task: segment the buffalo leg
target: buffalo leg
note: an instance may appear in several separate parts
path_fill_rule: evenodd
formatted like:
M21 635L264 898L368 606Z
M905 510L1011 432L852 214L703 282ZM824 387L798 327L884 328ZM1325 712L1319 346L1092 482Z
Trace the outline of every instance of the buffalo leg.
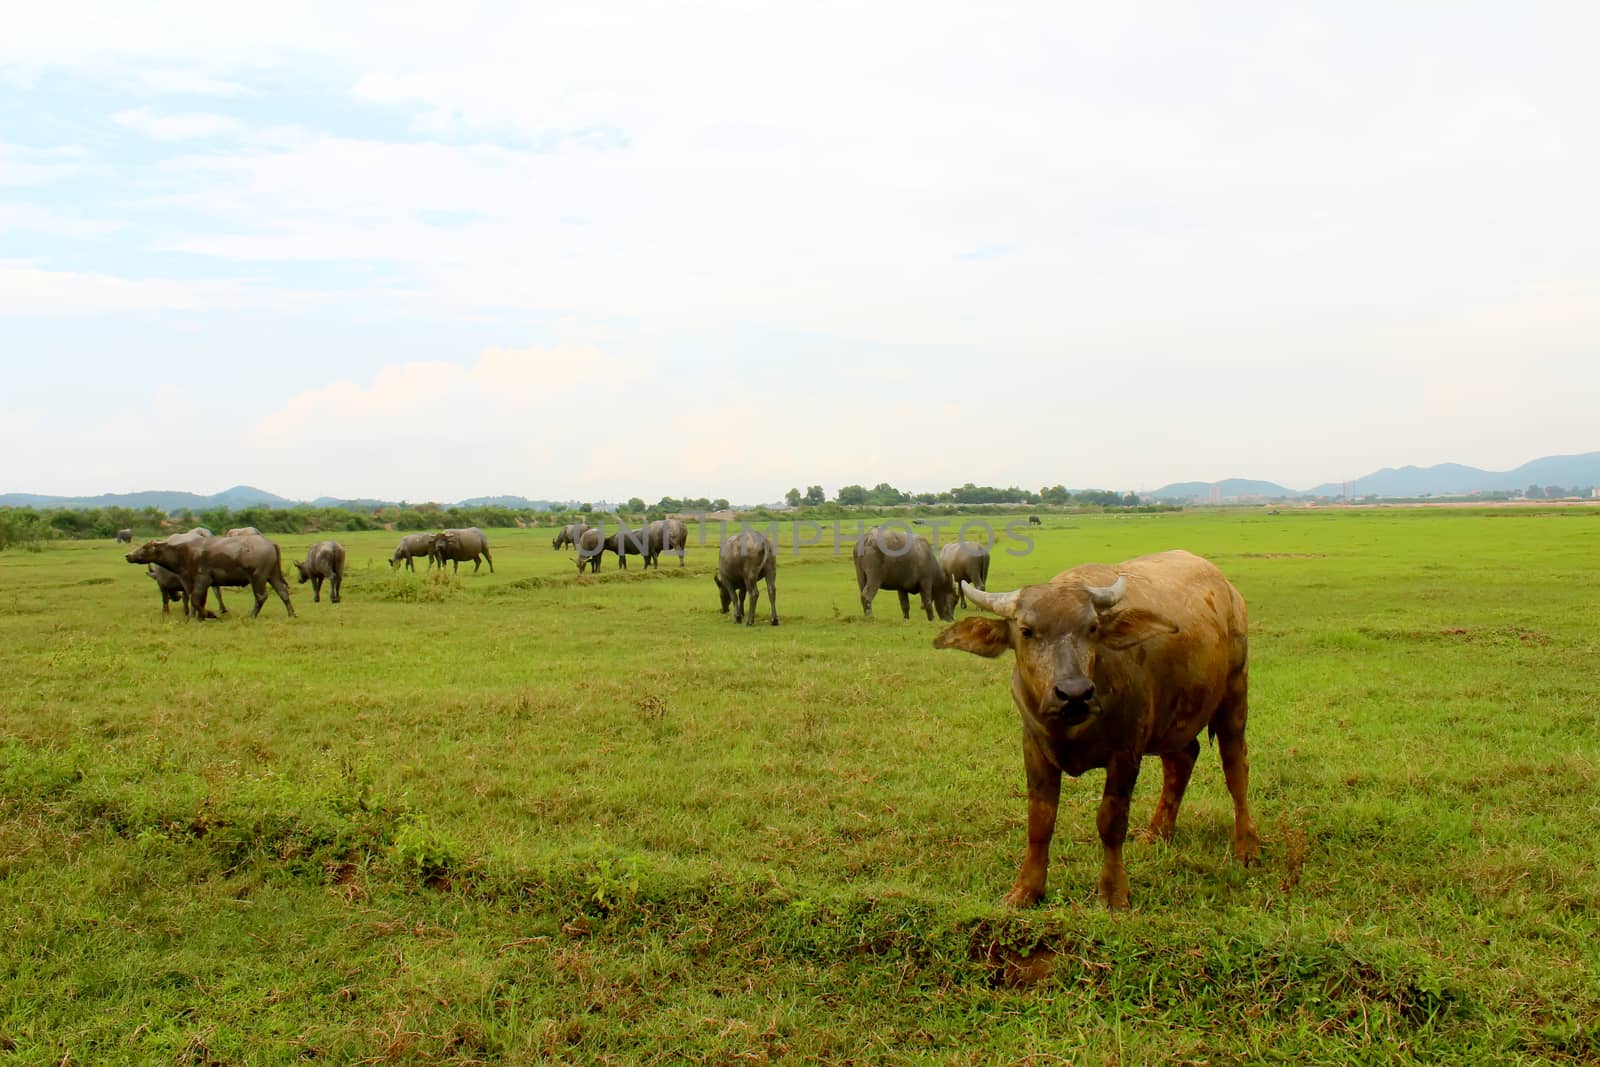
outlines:
M484 559L488 562L492 575L494 572L494 567L492 558L486 545L483 552Z
M746 626L753 626L755 622L755 617L759 599L759 582L752 581L749 586L749 596L748 613L745 622Z
M899 601L902 611L903 619L909 620L910 602L909 591L902 590L898 592Z
M766 584L768 592L769 603L769 607L771 618L771 625L775 626L779 625L778 615L776 609L775 584L775 579L773 575L769 573L766 578Z
M1249 773L1248 753L1244 733L1247 708L1244 680L1240 677L1228 702L1212 719L1227 786L1234 803L1234 822L1233 849L1235 857L1246 864L1253 863L1259 852L1259 836L1249 809L1247 797Z
M1049 859L1049 849L1056 821L1062 771L1047 760L1032 737L1025 733L1023 741L1023 755L1028 788L1028 818L1026 854L1014 885L1004 898L1006 905L1024 907L1037 903L1044 896Z
M920 589L920 598L922 607L929 622L933 621L934 615L932 592L931 586L925 585Z
M734 620L737 625L743 622L745 615L746 590L742 585L735 588L734 597Z
M215 586L214 590L218 606L217 614L227 614L228 610L224 604L221 590L221 586Z
M287 583L281 575L275 575L267 579L271 587L281 599L289 617L294 617L295 613L290 598L290 591ZM254 614L258 614L267 599L267 583L263 583L256 592L256 609Z
M1147 840L1167 839L1173 833L1180 806L1200 751L1199 741L1195 738L1179 752L1163 755L1163 787L1160 799L1148 827L1142 836Z
M1126 839L1130 801L1139 772L1140 759L1137 755L1124 752L1112 755L1106 770L1106 781L1097 817L1097 829L1105 852L1099 882L1099 893L1104 904L1110 909L1128 909L1131 905L1131 895L1122 856L1123 845Z
M314 603L320 603L320 592L323 582L323 578L319 576L314 576L312 582L314 593Z
M251 614L252 618L258 617L260 611L266 602L267 598L267 582L263 581L252 584L252 592L254 596L254 608Z
M330 580L331 596L331 601L336 604L340 602L341 598L342 573L336 571L332 576Z
M878 583L869 577L860 588L861 601L865 618L871 619L873 615L872 605L879 588Z

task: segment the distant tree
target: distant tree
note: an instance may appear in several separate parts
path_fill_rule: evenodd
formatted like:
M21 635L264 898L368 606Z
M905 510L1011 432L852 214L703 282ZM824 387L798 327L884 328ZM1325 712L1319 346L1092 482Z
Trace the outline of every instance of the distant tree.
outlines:
M812 485L807 488L804 497L804 503L814 506L823 504L826 500L826 493L820 485Z
M579 512L585 515L589 515L594 511L592 503L585 502L579 505Z
M1532 499L1541 499L1545 495L1543 490L1538 484L1531 484L1527 488L1524 493L1525 498Z
M858 484L851 484L839 489L835 499L842 505L857 505L866 504L868 497L868 492L865 487Z
M1041 489L1039 496L1042 503L1058 505L1066 505L1070 500L1072 494L1061 485L1057 485Z
M789 507L794 508L800 506L803 498L801 491L797 488L791 488L786 492L785 497L786 502Z
M867 502L873 505L883 506L896 505L904 502L909 499L908 495L885 482L881 482L867 493Z
M626 508L631 513L641 513L647 511L647 506L645 502L642 498L636 496L629 499Z
M729 509L730 503L727 498L717 498L711 502L710 510L717 511L723 511Z

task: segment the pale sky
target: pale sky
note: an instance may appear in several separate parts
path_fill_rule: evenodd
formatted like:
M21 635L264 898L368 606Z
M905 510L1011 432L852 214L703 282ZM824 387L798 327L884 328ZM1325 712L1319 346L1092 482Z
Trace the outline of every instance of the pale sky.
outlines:
M1600 450L1600 5L1592 3L1112 4L157 4L4 1L0 14L0 491L81 494L159 488L211 492L242 482L298 499L322 495L451 500L493 493L582 499L706 495L754 503L812 483L940 489L964 482L1129 489L1242 475L1302 488L1387 466L1455 461L1501 470L1545 454Z

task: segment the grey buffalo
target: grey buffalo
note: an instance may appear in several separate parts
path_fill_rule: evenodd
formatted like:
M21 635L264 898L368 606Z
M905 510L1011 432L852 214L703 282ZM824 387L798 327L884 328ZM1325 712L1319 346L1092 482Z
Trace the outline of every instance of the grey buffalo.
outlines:
M627 569L627 555L637 555L643 557L647 566L651 557L650 552L650 538L648 528L631 529L624 527L605 538L605 549L616 555L620 569Z
M954 621L955 592L928 541L891 526L883 526L866 531L856 544L854 550L854 564L864 615L872 619L872 601L880 589L897 591L904 619L909 619L911 593L918 593L929 621L937 614L940 619Z
M262 536L260 531L256 528L252 526L236 528L228 530L226 536L232 537L249 535Z
M474 561L474 573L478 572L482 561L488 561L492 574L494 567L486 536L478 527L460 529L446 529L439 534L434 549L434 558L442 568L445 563L454 562L453 573L459 572L460 561L470 560Z
M603 553L606 548L606 538L598 528L588 528L580 534L575 545L578 553L577 560L578 573L581 574L587 565L592 573L598 573L599 567Z
M391 569L396 568L403 562L407 569L414 571L414 558L426 558L430 567L434 561L434 552L437 535L432 533L416 533L403 536L399 542L391 558Z
M147 573L156 583L162 594L163 614L170 614L170 602L181 602L185 616L190 614L190 596L181 576L166 568L152 563L147 566ZM205 527L196 527L185 532L169 535L165 540L166 544L177 545L202 541L212 536ZM224 614L228 613L219 587L216 594L218 612ZM208 617L215 618L217 613L208 613Z
M768 594L771 625L777 626L779 622L776 610L775 585L777 554L769 538L760 532L745 530L724 541L719 552L718 568L714 578L720 596L722 613L727 614L731 602L734 608L734 622L754 625L759 593L758 584L764 578ZM747 611L745 602L747 593L749 600Z
M1211 563L1184 551L1168 551L1109 566L1088 564L1060 573L1048 582L997 595L968 588L972 603L998 617L968 616L936 637L935 648L955 648L991 658L1012 650L1015 662L1009 690L1020 713L1028 803L1026 854L1006 903L1030 906L1043 896L1063 772L1074 778L1095 767L1107 771L1096 822L1104 856L1097 887L1103 903L1112 908L1130 907L1130 889L1122 857L1129 819L1129 805L1144 756L1161 758L1164 782L1145 836L1156 839L1169 838L1200 750L1199 733L1208 732L1217 746L1234 813L1232 850L1246 864L1256 858L1260 840L1247 803L1247 609L1242 596Z
M116 531L114 538L117 543L131 543L133 534L131 529L125 528Z
M939 551L939 561L957 592L960 606L964 608L968 605L962 585L963 581L980 590L986 590L990 556L988 548L984 545L969 541L957 541L942 546Z
M345 568L345 550L338 541L326 540L309 547L305 561L296 561L299 584L305 584L308 580L313 584L314 602L320 602L320 591L325 580L329 582L331 603L340 603L342 582Z
M189 604L182 580L177 574L152 562L147 567L146 573L156 584L161 595L163 615L170 615L170 603L179 602L186 617L189 612ZM208 612L208 617L215 618L216 614ZM218 601L220 607L221 599L219 591Z
M553 549L558 550L565 546L576 546L581 535L592 527L584 523L574 523L563 526L556 534L552 543Z
M659 567L659 556L664 553L677 553L681 567L685 565L685 553L687 541L687 526L682 520L673 518L651 522L647 529L650 550L647 556L646 565Z
M279 595L289 616L294 616L288 585L283 576L279 549L276 544L257 534L231 537L206 537L175 543L171 540L148 542L125 557L130 563L159 564L179 576L188 595L190 616L202 619L207 618L206 601L208 591L214 586L250 586L255 596L254 618L266 602L269 587Z

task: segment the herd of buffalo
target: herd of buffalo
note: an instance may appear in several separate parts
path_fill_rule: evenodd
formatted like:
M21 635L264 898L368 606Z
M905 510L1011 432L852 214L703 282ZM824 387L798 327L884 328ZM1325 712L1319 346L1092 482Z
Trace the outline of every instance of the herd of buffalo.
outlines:
M1260 840L1247 803L1247 613L1241 594L1210 562L1183 551L1166 552L1108 565L1086 564L1007 593L986 592L990 552L983 545L961 540L936 551L927 540L890 525L868 531L854 544L854 568L864 614L870 619L878 590L897 591L903 618L910 618L910 594L918 594L926 616L952 622L933 643L990 658L1013 652L1011 694L1020 714L1028 801L1026 854L1007 902L1021 907L1042 899L1063 772L1073 777L1104 767L1106 776L1096 823L1103 851L1098 895L1111 908L1127 908L1132 900L1121 854L1128 828L1130 799L1145 755L1162 760L1162 793L1144 836L1153 840L1171 836L1205 731L1217 745L1234 808L1233 853L1245 864L1256 858ZM144 543L125 558L145 566L161 592L163 612L175 601L194 619L216 618L205 606L213 588L222 612L221 586L251 587L258 615L271 588L294 615L277 545L249 526L216 537L203 527ZM754 625L761 582L765 584L771 625L778 625L775 589L778 552L767 534L746 530L723 540L714 577L724 615L732 606L735 623ZM682 567L688 534L683 522L673 519L610 534L578 523L557 532L552 548L574 547L579 571L598 571L603 552L611 551L623 569L630 554L658 567L661 554L676 552ZM403 536L390 559L393 568L424 557L430 565L493 562L484 532L470 528ZM326 580L332 603L340 603L346 553L337 541L321 541L296 565L301 583L312 582L316 601ZM954 607L969 603L988 614L955 620Z

